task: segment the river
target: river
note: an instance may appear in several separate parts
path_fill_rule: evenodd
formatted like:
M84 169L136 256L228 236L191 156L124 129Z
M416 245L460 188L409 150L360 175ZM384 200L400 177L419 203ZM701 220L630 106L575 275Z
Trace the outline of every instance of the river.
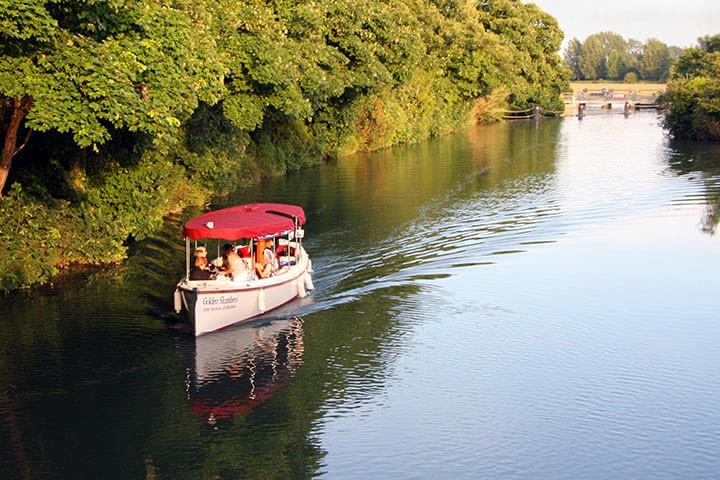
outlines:
M161 232L132 246L129 260L117 267L74 271L47 287L0 296L0 469L3 478L33 479L438 478L499 479L716 478L720 469L720 251L720 146L668 140L653 112L480 126L417 145L351 157L245 188L217 201L212 207L259 201L298 203L307 210L306 247L313 260L315 292L255 323L195 339L185 334L172 315L172 290L183 269L182 223L200 210L170 217Z

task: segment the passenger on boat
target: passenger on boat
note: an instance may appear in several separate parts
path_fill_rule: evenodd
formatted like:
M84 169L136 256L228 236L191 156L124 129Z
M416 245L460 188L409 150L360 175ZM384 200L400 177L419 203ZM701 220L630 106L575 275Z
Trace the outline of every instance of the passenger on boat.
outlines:
M231 244L228 243L223 246L223 263L220 268L222 276L234 280L248 280L248 271L243 261L237 253L235 249Z
M278 267L290 266L296 264L296 260L294 256L296 248L292 247L288 248L290 246L287 244L281 244L275 249L275 254L278 261Z
M266 278L274 274L277 270L277 261L273 249L273 240L259 240L257 244L257 249L255 253L255 270L259 278Z
M240 246L236 247L236 251L240 257L244 264L245 268L248 272L248 276L253 269L250 251L250 245L245 246Z
M207 251L205 247L201 246L195 249L193 266L190 268L189 277L190 280L208 280L213 278L214 274L214 266L207 261Z

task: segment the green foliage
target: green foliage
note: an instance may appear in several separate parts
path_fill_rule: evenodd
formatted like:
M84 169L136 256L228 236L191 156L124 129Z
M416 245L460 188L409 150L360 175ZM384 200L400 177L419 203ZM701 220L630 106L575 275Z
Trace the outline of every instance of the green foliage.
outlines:
M39 0L0 0L0 34L4 41L0 47L4 53L12 53L16 54L23 51L28 43L36 46L41 43L52 41L57 27L57 21L53 18L45 7L45 1Z
M650 39L644 44L633 39L626 40L621 36L612 32L601 32L588 36L584 43L576 39L571 40L564 52L564 63L573 73L573 79L580 80L594 80L599 79L622 80L628 72L633 72L644 80L663 81L667 80L672 64L683 51L678 47L669 47L661 41L654 39Z
M713 36L706 35L698 39L699 44L699 48L705 52L712 53L720 51L720 34L717 34Z
M247 150L250 140L248 133L232 124L223 114L223 110L218 105L212 106L202 103L184 127L184 141L175 146L170 153L176 164L183 166L192 182L208 192L226 193L239 183L255 177L254 167L247 154Z
M79 262L96 264L121 261L126 255L125 240L131 237L139 239L157 229L172 202L178 202L177 194L186 186L183 181L184 171L166 159L149 157L135 166L111 169L104 177L85 188L86 199L76 204L47 198L39 199L27 194L18 183L13 184L8 195L0 199L0 268L0 289L11 289L51 280L62 266Z
M679 59L666 92L661 101L667 108L664 121L665 126L674 137L704 140L720 140L720 49L715 50L712 45L720 45L720 34L713 37L705 37L702 43L708 50L690 49Z
M114 129L143 132L166 152L184 137L181 126L190 119L201 101L222 105L223 115L238 129L249 132L265 127L265 116L276 112L293 121L304 121L311 131L318 115L325 123L346 116L345 109L364 115L355 98L380 94L393 97L422 77L441 87L430 103L452 112L457 108L467 114L467 105L502 85L510 85L512 106L543 103L552 108L565 79L556 54L562 35L555 20L534 6L506 0L489 2L455 1L420 2L416 0L354 1L321 0L310 3L295 0L235 2L228 0L126 2L122 0L51 3L28 1L6 3L0 36L9 43L0 59L0 78L4 97L27 94L35 101L24 125L32 130L69 132L80 147L97 147L110 139ZM354 134L351 120L348 131L334 135L336 145ZM446 125L419 129L423 132L447 131ZM401 134L400 139L418 139L421 135Z
M642 78L649 80L656 80L663 81L667 79L671 63L671 59L668 46L656 39L649 39L646 43L639 61L639 67Z
M163 155L149 155L136 166L114 168L96 185L88 191L86 199L78 205L86 224L92 229L89 233L94 237L114 238L123 241L129 237L140 239L150 233L161 225L162 217L168 209L173 192L167 185L174 186L184 174L183 170L179 169ZM120 254L125 253L118 250L112 254Z
M264 127L253 133L253 152L258 161L258 165L262 174L269 175L283 173L289 170L297 170L317 163L317 159L321 157L322 152L321 145L311 136L306 123L297 120L277 119L268 119Z
M626 73L623 79L624 84L625 83L637 83L638 81L638 75L634 72L630 72Z
M58 271L57 265L60 254L62 232L58 225L65 223L62 218L57 218L47 205L34 199L23 192L19 184L15 184L6 197L0 199L0 273L0 290L9 290L37 283L47 283ZM65 209L59 208L57 212L62 213Z
M0 53L0 96L30 95L35 102L27 117L26 126L37 131L54 130L71 133L80 148L103 143L110 139L109 127L149 133L159 145L168 141L196 107L198 100L217 101L222 91L223 66L213 52L212 39L208 37L201 18L195 18L192 8L172 8L160 1L59 2L52 4L37 0L10 2L1 8Z
M573 80L578 80L584 77L580 64L582 56L583 43L576 38L570 40L564 52L563 58L566 67L570 69L572 73L571 78Z
M34 131L33 142L14 157L3 158L3 169L12 161L14 188L1 204L8 212L20 205L34 215L56 215L58 233L49 229L52 222L9 223L2 233L10 237L34 229L17 251L42 251L54 266L122 260L128 238L141 238L156 229L166 212L264 175L278 174L316 164L326 157L417 141L461 127L476 118L493 118L488 106L559 109L569 75L557 53L563 36L555 20L534 5L510 0L314 0L238 1L230 0L55 0L0 0L0 101L3 135L17 151L20 137ZM25 271L14 270L3 288L46 281L56 270L29 265ZM22 126L10 134L5 119L22 114ZM25 110L17 108L15 99L23 99Z
M500 71L501 84L509 86L511 92L508 100L511 109L524 109L539 105L545 109L554 110L563 109L563 104L559 94L569 88L568 80L571 72L562 67L562 58L556 53L560 47L563 35L556 20L534 4L528 4L507 0L484 1L480 6L482 22L485 28L499 36L500 46L493 48L497 53L496 61Z
M610 32L601 32L589 36L584 42L580 61L581 71L584 79L614 79L621 78L624 73L622 65L623 56L627 50L627 44L623 37L617 34Z

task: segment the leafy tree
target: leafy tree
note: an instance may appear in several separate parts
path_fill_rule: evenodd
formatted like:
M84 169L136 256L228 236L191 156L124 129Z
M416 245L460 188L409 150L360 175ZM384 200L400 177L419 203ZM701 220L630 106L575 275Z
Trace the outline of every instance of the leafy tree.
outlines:
M649 39L644 45L642 54L639 60L639 68L641 76L645 79L650 80L666 80L669 73L669 69L671 62L670 53L666 44L656 39Z
M605 52L600 38L596 35L592 35L587 38L583 44L582 52L579 64L583 79L594 80L606 77L606 68L604 60Z
M162 1L89 0L85 2L30 0L16 1L0 0L0 95L2 107L4 147L0 170L0 193L4 186L14 157L26 144L28 136L24 135L24 143L19 143L18 136L22 130L70 132L79 147L96 147L110 139L112 128L147 133L161 146L174 139L179 126L189 117L200 99L212 102L217 100L222 91L223 66L214 55L213 44L205 34L206 19L201 9L189 1L175 2L173 7Z
M705 37L699 42L702 48L689 48L680 58L675 67L666 92L660 100L667 108L664 121L665 126L674 137L704 140L720 140L720 49L715 47L720 45L720 34L710 37Z
M108 245L113 261L123 257L125 239L152 232L167 210L204 197L211 191L227 191L236 181L304 167L329 156L420 140L465 125L471 118L492 117L491 107L561 109L560 92L567 88L568 73L557 53L563 37L556 20L534 5L510 0L273 0L0 0L0 113L3 153L0 165L0 193L4 188L13 160L13 202L39 209L47 205L49 215L62 208L63 235L48 245L40 243L41 233L28 235L26 223L16 222L9 236L22 233L58 263L97 261L88 242ZM52 271L16 274L11 284L46 280Z
M622 36L611 32L601 32L587 37L584 43L573 39L565 52L565 64L574 71L575 78L592 79L611 79L616 80L623 79L628 72L632 72L645 79L652 80L664 80L668 77L670 68L683 50L677 47L670 47L655 39L650 39L644 44L634 39L624 40Z
M626 69L623 60L623 53L613 48L610 52L607 58L606 64L607 78L613 79L622 78L623 74Z
M638 77L636 73L631 71L627 73L626 73L623 79L624 83L637 83L638 81Z
M718 35L710 36L707 35L698 39L700 49L706 52L711 53L715 52L720 51L720 34L716 34Z
M640 56L642 52L642 42L634 39L628 39L626 50L622 53L621 60L622 68L619 73L618 79L623 78L623 80L628 73L633 73L639 79L639 66L638 64Z
M505 82L511 86L510 105L515 108L526 108L540 104L546 108L557 109L563 108L560 93L568 88L567 82L570 72L562 67L562 59L558 54L563 36L556 20L534 4L527 4L510 0L495 0L481 3L478 7L483 14L481 19L486 29L500 36L501 43L508 48L503 51L502 66Z
M587 37L583 45L581 60L581 68L586 79L613 78L620 78L625 73L625 69L623 65L624 59L624 55L627 50L627 43L622 36L612 32L600 32Z
M571 70L572 74L572 79L577 80L584 79L581 67L581 63L583 43L576 38L570 40L564 52L564 56L565 66Z

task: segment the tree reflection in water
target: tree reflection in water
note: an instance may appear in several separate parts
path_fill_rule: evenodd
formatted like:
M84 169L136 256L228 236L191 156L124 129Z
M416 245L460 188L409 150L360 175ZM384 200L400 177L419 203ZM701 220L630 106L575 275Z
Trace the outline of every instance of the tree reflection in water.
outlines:
M670 143L670 155L669 162L671 170L676 174L687 177L691 182L698 182L703 184L706 207L701 223L702 231L711 235L715 234L720 223L720 145L715 143L678 140L672 139Z

